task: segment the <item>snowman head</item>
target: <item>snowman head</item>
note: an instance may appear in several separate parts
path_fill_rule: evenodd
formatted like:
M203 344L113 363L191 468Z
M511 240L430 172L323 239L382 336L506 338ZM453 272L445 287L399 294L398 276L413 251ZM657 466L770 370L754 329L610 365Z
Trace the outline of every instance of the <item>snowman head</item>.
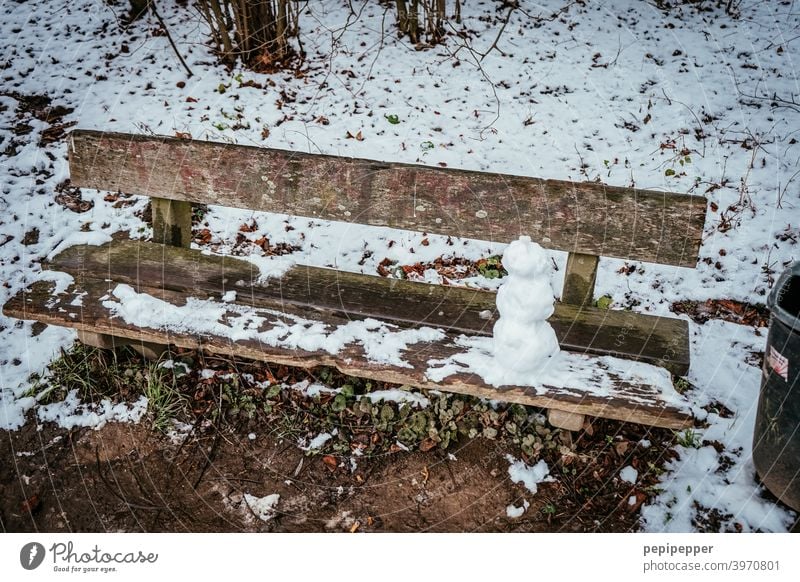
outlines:
M503 265L509 274L513 276L528 277L534 277L547 275L549 271L549 259L545 250L538 244L532 241L529 236L520 236L518 240L512 242L507 248L503 256L502 261Z

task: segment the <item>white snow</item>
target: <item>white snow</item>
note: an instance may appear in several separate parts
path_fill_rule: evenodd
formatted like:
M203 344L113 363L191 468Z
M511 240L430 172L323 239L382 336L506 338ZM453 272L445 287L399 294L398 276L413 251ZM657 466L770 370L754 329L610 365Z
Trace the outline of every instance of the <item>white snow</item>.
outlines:
M530 504L527 500L523 500L522 505L518 507L512 504L507 506L506 510L506 514L508 518L515 519L521 517L525 512L529 508Z
M65 249L69 247L81 244L100 246L112 240L109 234L105 232L94 231L69 233L47 256L47 260L51 259Z
M326 443L333 438L333 434L324 431L306 443L306 439L300 439L298 442L298 446L305 451L316 451L321 450Z
M243 497L245 502L250 509L261 521L266 522L274 518L276 511L276 507L280 499L280 495L276 493L259 498L249 494L245 493Z
M670 532L692 531L695 514L717 509L728 528L737 522L744 531L788 531L795 518L794 514L764 498L762 487L756 483L752 455L752 444L761 373L760 367L748 356L764 349L767 329L755 329L716 320L700 325L691 324L693 363L702 358L701 354L715 354L699 365L693 364L688 379L699 388L689 393L696 415L710 424L708 428L698 430L698 448L678 446L679 459L666 463L667 471L658 486L664 491L642 508L642 522L647 531ZM702 407L717 402L734 412L733 418L725 418L714 412L707 412ZM725 446L720 455L710 443L715 441ZM722 469L723 458L729 467Z
M146 412L148 401L146 397L140 396L138 400L132 404L122 402L114 404L106 398L96 404L80 402L77 389L69 392L64 401L40 406L37 409L37 416L40 422L54 422L65 428L88 427L99 429L109 422L138 422Z
M502 261L508 275L496 294L499 317L493 328L493 354L496 360L495 367L502 379L507 373L509 378L528 377L526 384L535 383L538 374L552 357L559 352L559 345L554 330L547 320L554 313L554 297L550 281L551 268L549 258L545 251L528 236L522 236L507 247L503 255ZM501 380L491 382L496 385L514 383Z
M55 295L63 293L74 283L74 278L67 273L49 270L45 270L36 274L35 281L49 281L55 283L53 294Z
M515 459L512 455L507 455L506 458L510 464L508 472L512 482L523 484L531 494L535 494L539 491L537 485L540 483L553 480L549 475L549 466L544 460L540 460L534 466L528 466L524 461Z
M599 357L561 351L548 359L533 377L528 371L521 373L506 369L499 369L493 352L494 344L492 338L461 336L455 343L465 349L441 360L430 360L426 375L427 379L438 382L454 374L477 374L487 383L497 386L509 384L535 387L539 393L543 393L547 387L573 390L577 393L589 393L601 397L610 397L616 384L615 378L621 377L628 378L633 383L644 384L654 388L659 399L681 408L686 408L685 402L674 389L670 374L665 369L645 363L605 356Z
M104 200L106 192L80 190L90 210L75 213L54 201L55 187L67 177L67 140L40 144L48 125L24 109L15 95L50 95L54 103L75 109L63 119L84 128L170 135L179 130L200 139L558 179L585 180L705 196L708 202L705 231L696 270L602 257L595 294L612 296L613 305L670 317L672 301L727 298L762 304L776 274L800 255L797 110L783 105L797 95L800 16L792 2L737 2L738 16L710 3L682 3L663 11L652 2L571 4L563 14L540 25L518 10L478 69L464 49L454 58L453 48L413 51L405 40L385 32L384 7L371 1L352 19L346 2L310 2L301 22L308 62L303 74L265 75L218 66L204 41L208 29L174 0L159 2L159 11L195 76L187 78L164 36L150 33L160 25L150 15L130 25L127 33L114 34L126 3L29 1L0 5L0 37L14 40L0 48L4 65L0 115L0 304L40 278L42 261L74 243L100 244L119 231L146 238L150 230L138 217L149 200L134 196L129 207ZM786 531L794 516L763 497L750 460L753 418L760 377L751 355L764 350L765 331L712 321L692 328L691 398L695 413L708 422L698 448L678 448L679 460L668 462L659 486L664 492L642 508L643 527L649 531L695 531L701 511L718 510L745 530ZM228 254L245 220L258 226L245 237L299 248L287 257L251 256L267 285L293 262L373 274L384 258L404 266L443 257L473 259L504 252L503 244L210 206L200 227L209 229L213 242L202 250ZM74 342L75 331L51 327L40 329L0 314L0 429L17 429L38 409L28 379ZM493 3L464 3L463 16L477 50L489 49L501 25ZM434 365L428 377L441 377L492 361L492 344L464 341L469 356ZM75 422L75 414L100 414L71 402L44 410L55 421ZM559 269L551 275L554 290L562 289L565 253L547 251ZM547 15L565 7L562 0L545 0L536 5L537 14ZM704 410L715 399L735 412L730 420ZM474 277L460 283L494 289L503 281ZM525 233L525 217L504 226L515 235ZM335 46L331 46L331 23L346 23ZM21 242L34 226L40 232L36 243ZM71 281L48 273L59 290ZM722 443L722 454L702 441ZM400 124L386 123L387 114L397 115ZM345 137L361 130L363 141ZM15 132L20 120L32 129ZM423 279L437 279L429 269Z
M386 390L379 390L368 393L361 396L369 399L373 403L384 401L387 402L406 403L414 405L420 408L427 408L430 404L430 400L421 394L413 391L400 389L388 389Z
M178 306L144 293L138 293L130 285L118 284L112 291L113 297L103 301L102 305L126 322L144 328L167 329L182 333L213 334L235 340L254 340L267 345L311 351L322 350L335 355L349 344L357 344L363 347L366 356L371 361L405 367L411 367L400 355L411 344L440 339L444 336L443 331L427 327L402 330L393 325L372 319L354 320L331 329L323 323L268 309L256 309L243 305L222 303L209 299L188 298L185 305ZM263 332L263 326L272 326ZM226 317L232 313L237 317Z
M280 256L266 256L255 254L251 254L240 257L236 257L246 260L256 266L259 270L259 277L255 280L261 284L269 284L271 278L279 278L283 275L296 263L296 259L288 255Z
M234 302L236 299L237 294L236 291L231 290L224 293L221 298L221 301L227 303Z
M199 375L201 379L205 380L206 379L214 378L216 376L217 372L218 371L211 369L205 368L201 370Z
M312 398L324 393L331 394L337 394L342 390L339 388L332 388L321 383L313 383L307 380L303 380L290 386L291 389L296 390L304 394L304 395Z
M638 471L634 468L629 465L621 469L619 475L622 480L631 484L635 484L638 478Z

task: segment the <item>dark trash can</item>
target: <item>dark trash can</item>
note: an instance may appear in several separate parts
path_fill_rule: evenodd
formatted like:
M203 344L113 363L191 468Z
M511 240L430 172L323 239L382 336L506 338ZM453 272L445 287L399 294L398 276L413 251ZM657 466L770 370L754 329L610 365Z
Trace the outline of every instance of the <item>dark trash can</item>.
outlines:
M767 344L762 371L761 389L758 406L753 446L753 460L759 476L769 491L793 509L800 511L800 379L800 294L800 261L793 264L780 276L768 298L768 306L771 312Z

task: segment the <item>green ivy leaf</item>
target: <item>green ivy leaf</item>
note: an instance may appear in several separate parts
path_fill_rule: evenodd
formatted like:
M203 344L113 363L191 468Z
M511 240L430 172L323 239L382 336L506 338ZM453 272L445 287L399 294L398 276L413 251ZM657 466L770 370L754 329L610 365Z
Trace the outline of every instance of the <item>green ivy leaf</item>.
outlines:
M394 114L387 114L389 115L385 115L385 117L389 123L395 125L400 123L400 120L398 116Z
M608 295L604 295L599 298L596 303L597 307L601 309L609 309L613 301L612 297Z
M331 404L331 409L335 412L340 412L344 410L347 406L347 399L345 395L340 393L336 396Z

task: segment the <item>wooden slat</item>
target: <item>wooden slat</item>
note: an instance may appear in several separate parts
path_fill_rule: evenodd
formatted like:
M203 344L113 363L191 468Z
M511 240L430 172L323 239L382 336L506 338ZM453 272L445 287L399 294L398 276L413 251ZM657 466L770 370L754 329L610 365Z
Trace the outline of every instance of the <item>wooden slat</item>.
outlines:
M294 266L282 278L272 280L266 285L256 284L259 273L253 265L240 259L203 254L198 251L164 246L145 242L120 240L99 247L77 246L69 248L53 259L51 268L71 273L78 281L84 276L106 278L115 282L173 291L195 296L220 296L227 291L237 291L237 302L306 314L312 312L352 318L376 317L404 326L425 325L455 332L490 335L497 316L494 292L406 281L305 266ZM563 349L570 351L619 356L665 367L676 375L686 375L689 367L689 347L688 324L682 320L625 312L558 304L551 321Z
M414 344L402 356L411 367L400 367L367 361L360 346L351 344L336 355L270 346L254 340L241 340L234 342L225 337L136 327L112 317L100 301L109 291L109 282L89 279L54 297L52 283L38 282L28 291L22 291L5 304L3 311L6 316L24 319L34 319L47 323L158 344L167 343L186 348L200 348L206 351L301 367L332 366L349 375L380 380L421 388L447 391L588 415L675 429L685 428L694 424L687 405L679 406L664 401L659 388L630 381L606 370L603 359L586 356L586 368L592 375L588 382L612 384L613 389L608 397L587 393L584 387L567 388L506 386L499 389L486 384L477 375L461 373L449 376L440 382L432 382L425 377L429 360L446 358L463 350L454 344L452 336L439 341ZM185 298L181 293L161 290L160 295L165 300L179 305ZM347 319L327 315L320 320L327 325L334 326L346 323ZM274 320L274 316L266 316L266 320Z
M546 247L581 253L695 267L707 208L704 197L614 187L593 183L580 183L320 155L190 140L78 130L71 133L69 152L71 182L78 186L234 207L503 242L509 242L521 234L529 235Z

